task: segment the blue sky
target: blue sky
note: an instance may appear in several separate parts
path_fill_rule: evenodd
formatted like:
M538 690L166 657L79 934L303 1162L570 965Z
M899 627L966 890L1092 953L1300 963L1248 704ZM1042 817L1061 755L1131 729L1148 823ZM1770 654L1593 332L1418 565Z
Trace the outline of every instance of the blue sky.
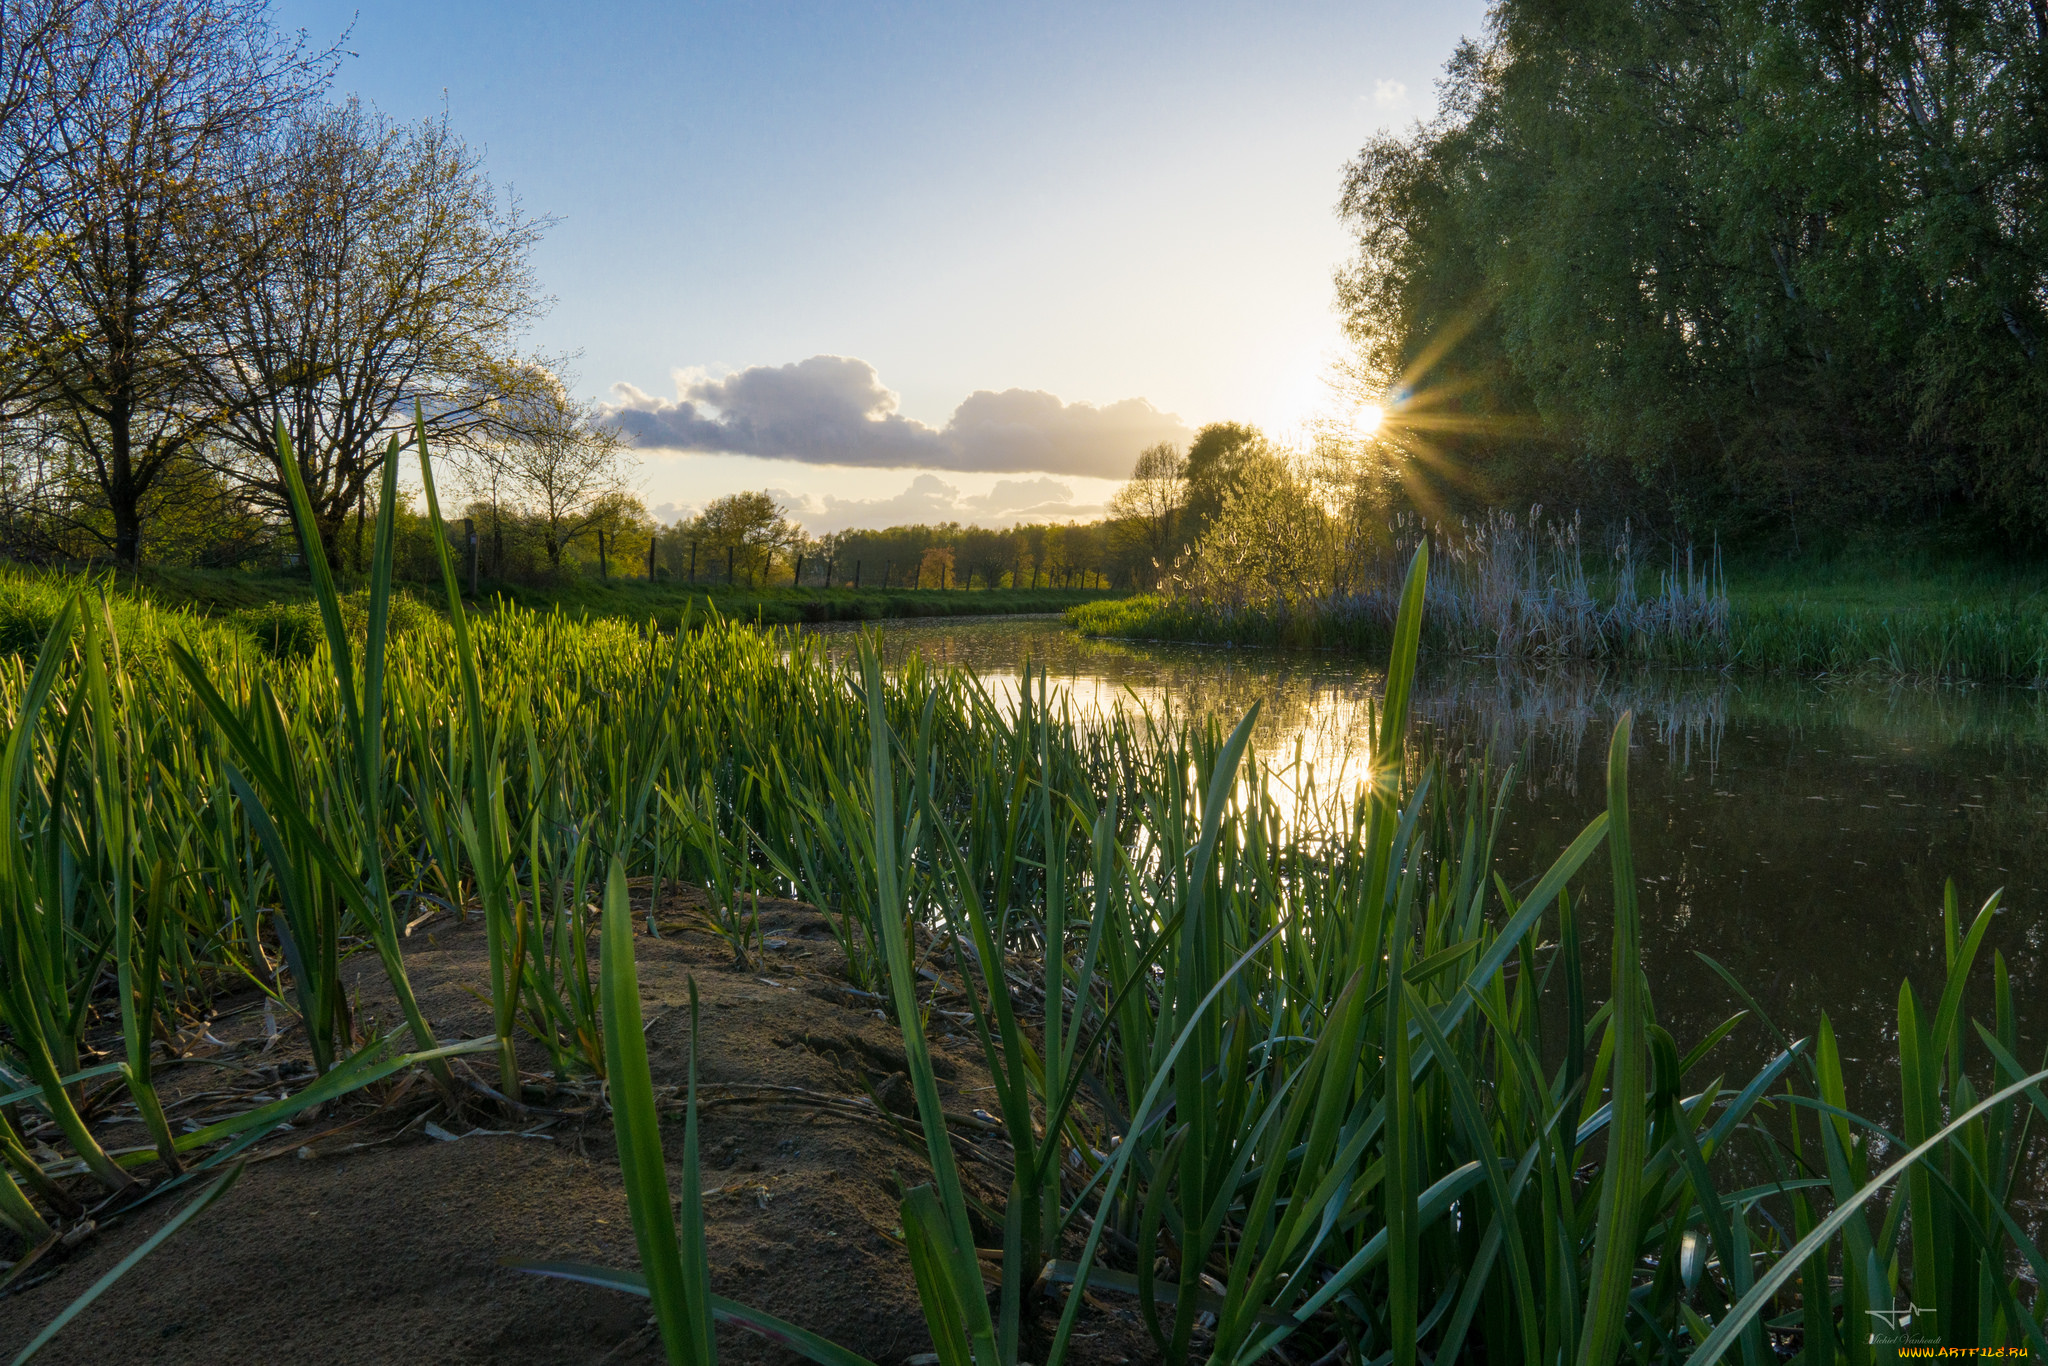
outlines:
M322 41L355 24L338 85L402 119L442 109L530 211L558 217L535 261L554 308L532 337L538 349L577 352L580 389L626 407L642 442L638 478L649 503L675 511L740 488L774 487L814 529L908 516L1090 515L1148 436L1173 435L1214 419L1251 419L1285 435L1323 404L1322 377L1340 348L1329 279L1347 244L1332 211L1344 161L1370 133L1432 113L1436 77L1458 38L1480 30L1483 5L780 5L293 2L276 17Z

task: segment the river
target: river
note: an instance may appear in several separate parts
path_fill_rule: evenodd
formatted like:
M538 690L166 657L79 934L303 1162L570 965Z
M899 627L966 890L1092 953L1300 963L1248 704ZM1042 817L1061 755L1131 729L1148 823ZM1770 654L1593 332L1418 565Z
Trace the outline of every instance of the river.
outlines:
M1928 687L1671 671L1505 670L1485 661L1426 662L1416 686L1417 741L1466 771L1515 772L1496 863L1511 885L1531 881L1604 804L1605 756L1616 717L1633 710L1632 809L1646 952L1658 1017L1685 1045L1740 1007L1731 990L1695 956L1712 955L1792 1037L1810 1035L1826 1009L1842 1041L1853 1102L1875 1116L1896 1114L1898 987L1908 979L1930 1015L1943 982L1942 886L1953 877L1966 918L2000 888L2003 902L1979 958L1969 1005L1989 1024L1992 951L2005 955L2031 1061L2048 1035L2048 1009L2037 986L2048 963L2048 740L2048 693L2026 689ZM1361 772L1384 673L1366 661L1326 653L1241 650L1084 640L1049 618L887 623L884 653L967 667L1009 695L1027 658L1084 710L1139 704L1236 721L1257 700L1256 749L1268 765L1312 764L1323 791ZM1605 999L1608 866L1600 856L1581 874L1598 999ZM1751 1022L1724 1046L1715 1069L1743 1077L1772 1050L1768 1032ZM834 652L851 640L844 628L825 628Z

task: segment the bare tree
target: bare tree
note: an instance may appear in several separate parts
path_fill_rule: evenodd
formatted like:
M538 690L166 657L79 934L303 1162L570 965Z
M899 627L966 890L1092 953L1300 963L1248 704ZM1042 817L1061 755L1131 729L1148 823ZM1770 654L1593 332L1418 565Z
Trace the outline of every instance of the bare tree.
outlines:
M60 91L52 88L51 73L66 63L54 54L87 39L77 21L83 0L16 0L0 5L0 294L11 296L49 266L61 244L49 222L56 206L36 190L51 158L51 134L65 112ZM23 335L0 335L0 422L35 409L40 375L27 361L32 349Z
M1146 448L1139 455L1130 480L1109 500L1108 511L1119 522L1118 535L1128 538L1151 580L1156 578L1173 556L1178 521L1187 499L1186 463L1178 447L1168 442Z
M155 481L174 460L189 454L195 435L191 350L207 308L247 280L255 264L248 241L222 207L239 192L248 143L319 87L331 72L331 52L312 54L270 28L265 0L87 0L70 12L62 41L44 42L29 76L46 119L33 133L37 145L10 152L10 163L24 165L16 192L34 201L38 230L52 245L46 259L5 293L5 322L28 388L56 406L110 514L112 547L118 560L137 561L142 505ZM36 120L20 119L16 131L27 136Z
M453 134L445 117L397 125L352 100L301 110L263 150L237 210L245 236L264 240L260 271L246 286L221 289L212 300L210 348L202 363L222 435L239 451L252 481L275 507L285 504L274 431L288 431L331 563L338 561L341 530L381 468L384 442L420 406L431 437L445 443L504 438L504 411L550 415L538 430L554 432L564 400L541 368L508 359L516 337L543 309L528 259L548 220L525 217L516 201L493 190L478 153ZM551 470L592 447L580 441L546 446Z
M622 438L613 427L595 421L595 407L574 399L561 379L553 374L530 374L515 382L515 393L492 408L473 482L502 483L534 519L551 570L560 570L564 552L582 538L606 532L629 514Z

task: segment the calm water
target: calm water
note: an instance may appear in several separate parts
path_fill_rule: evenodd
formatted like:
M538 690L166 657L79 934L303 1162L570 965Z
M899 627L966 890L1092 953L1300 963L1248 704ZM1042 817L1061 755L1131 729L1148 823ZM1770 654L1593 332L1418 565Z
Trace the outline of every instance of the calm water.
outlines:
M1735 1011L1733 994L1693 956L1711 954L1795 1037L1809 1034L1825 1008L1842 1039L1862 1108L1875 1115L1895 1114L1897 990L1908 978L1930 1012L1942 977L1941 891L1952 876L1968 914L2001 887L2005 897L1980 959L1975 1004L1988 1023L1991 950L2005 954L2032 1059L2048 1036L2048 1010L2036 985L2048 963L2048 826L2048 694L2026 689L1931 689L1674 673L1525 672L1461 663L1425 668L1415 702L1418 724L1438 751L1517 772L1498 858L1509 883L1533 879L1604 804L1604 758L1616 716L1636 712L1630 779L1644 928L1658 1016L1684 1043ZM1362 661L1327 655L1085 641L1053 619L893 623L883 633L885 652L969 667L1007 692L1027 657L1065 688L1079 709L1141 704L1236 721L1255 700L1263 704L1255 743L1266 762L1313 764L1319 789L1354 779L1362 764L1383 675ZM1764 1031L1747 1023L1719 1058L1731 1077L1746 1073L1770 1051ZM1596 944L1604 950L1605 855L1581 874ZM1590 969L1605 978L1604 951Z

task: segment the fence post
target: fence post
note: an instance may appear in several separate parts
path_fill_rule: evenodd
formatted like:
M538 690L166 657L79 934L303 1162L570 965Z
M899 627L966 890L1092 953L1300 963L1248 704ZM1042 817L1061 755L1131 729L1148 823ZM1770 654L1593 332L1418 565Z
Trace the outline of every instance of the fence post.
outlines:
M464 517L464 524L469 563L469 591L472 598L476 597L478 592L478 582L479 538L475 530L473 517Z
M853 585L854 589L858 590L861 582L861 561L857 558L853 579Z
M651 584L655 578L656 562L656 549L658 538L658 531L650 536L647 561L647 576Z
M693 539L691 543L689 574L689 578L692 583L696 582L697 572L697 560L698 542Z
M804 558L800 553L794 556L793 581L793 587L801 587L801 573Z

